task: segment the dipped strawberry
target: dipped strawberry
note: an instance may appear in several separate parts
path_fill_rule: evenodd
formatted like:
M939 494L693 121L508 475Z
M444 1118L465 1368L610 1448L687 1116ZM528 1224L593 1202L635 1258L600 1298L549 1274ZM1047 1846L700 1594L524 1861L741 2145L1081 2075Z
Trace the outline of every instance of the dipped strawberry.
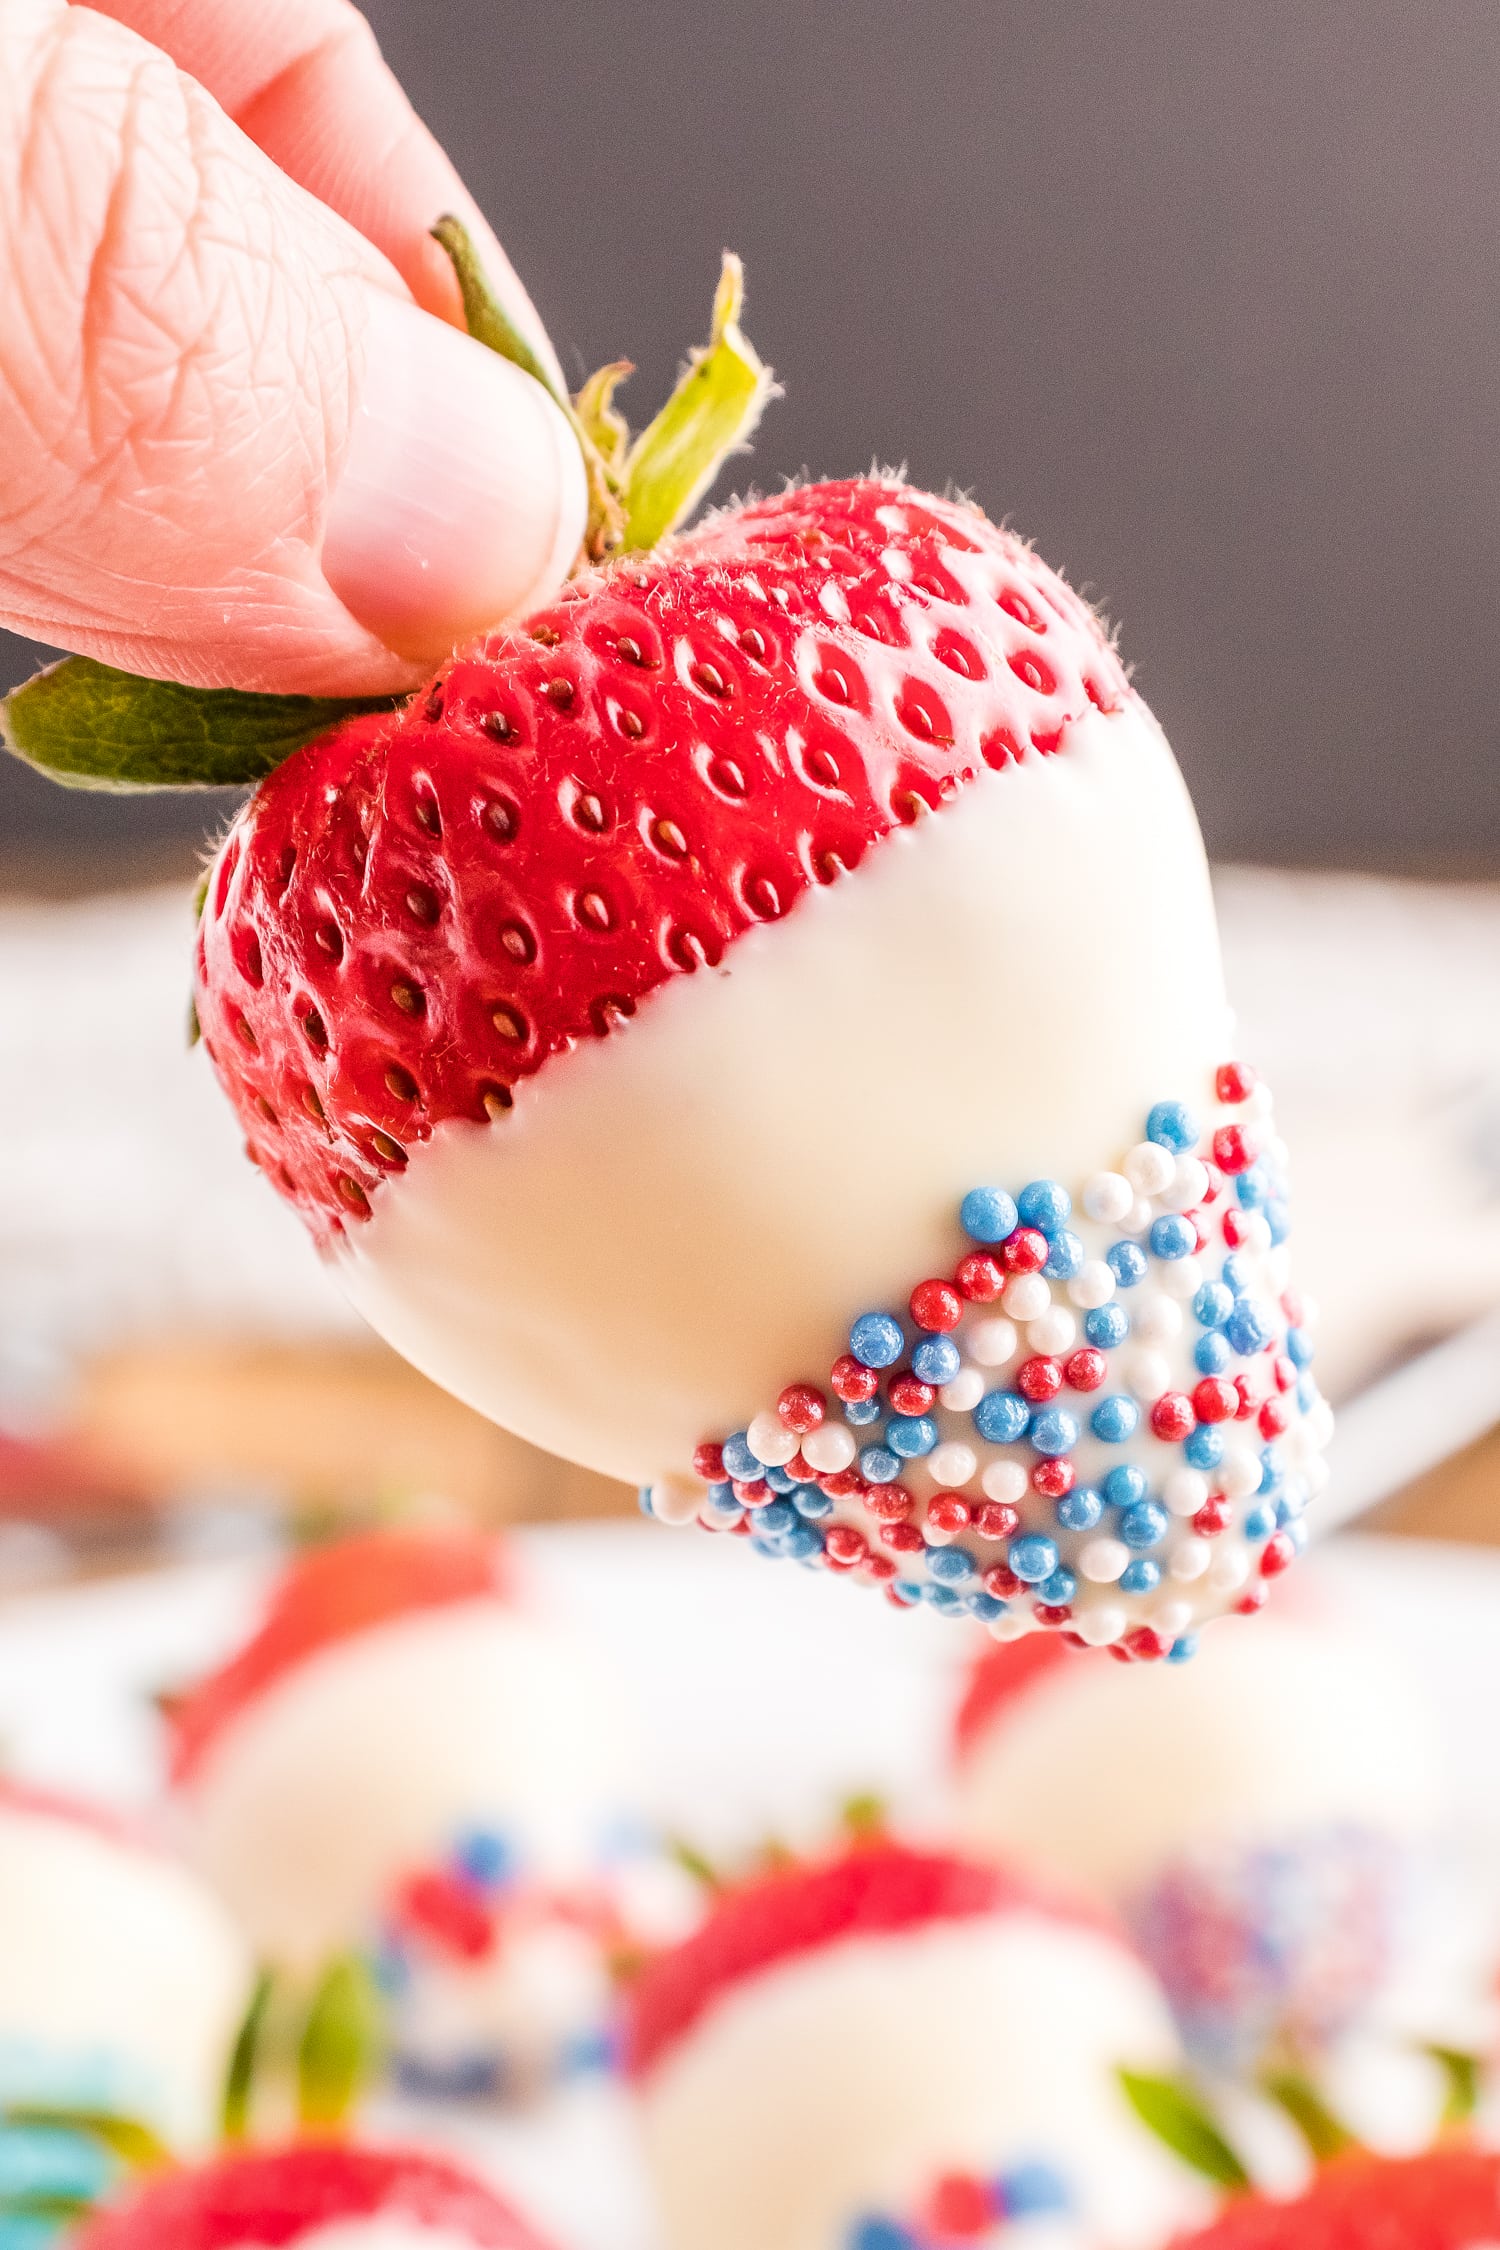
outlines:
M1289 1283L1284 1152L1255 1072L1236 1059L1201 841L1173 757L1093 611L1026 547L971 508L877 476L798 488L659 538L704 482L667 464L713 457L764 395L764 375L738 335L731 273L708 355L628 455L592 387L587 414L616 503L579 575L547 609L458 653L401 712L363 716L298 750L264 781L224 842L206 888L196 999L205 1043L266 1178L298 1208L354 1302L400 1351L453 1392L538 1444L640 1486L651 1515L742 1534L761 1552L886 1587L896 1602L982 1617L1001 1638L1048 1627L1140 1659L1189 1654L1201 1618L1256 1605L1296 1554L1327 1431L1304 1308Z
M897 2250L979 2236L1023 2219L1065 2225L1090 2245L1154 2244L1199 2201L1197 2185L1134 2123L1114 2077L1119 2065L1157 2068L1174 2053L1165 2013L1149 1977L1109 1925L1013 1874L879 1840L832 1859L775 1871L721 1897L698 1934L647 1967L631 1993L626 2049L669 2250Z
M1500 2156L1490 2149L1456 2146L1402 2159L1381 2159L1361 2153L1343 2156L1326 2166L1306 2193L1290 2203L1254 2195L1238 2198L1206 2230L1181 2239L1174 2250L1486 2250L1500 2238Z
M517 2096L607 2059L611 1953L644 1871L638 1845L629 1845L628 1754L613 1695L582 1648L515 1589L504 1553L491 1538L455 1530L411 1528L361 1535L301 1557L279 1581L256 1634L177 1706L175 1780L191 1849L270 1963L295 1981L313 1978L330 1957L354 1947L371 1959L389 1999L395 2068L410 2091Z
M1372 2029L1395 1976L1410 1964L1437 1903L1432 1880L1441 1746L1435 1723L1393 1656L1335 1619L1285 1614L1252 1631L1215 1634L1186 1679L1067 1660L1055 1641L1038 1638L993 1650L974 1664L955 1730L956 1829L970 1851L1070 1882L1119 1914L1162 1981L1189 2052L1206 2069L1250 2075L1289 2060L1316 2072L1350 2031Z
M97 2214L77 2239L77 2250L548 2250L536 2231L475 2175L442 2156L412 2150L312 2144L229 2155L197 2170L169 2173L149 2180L119 2206Z

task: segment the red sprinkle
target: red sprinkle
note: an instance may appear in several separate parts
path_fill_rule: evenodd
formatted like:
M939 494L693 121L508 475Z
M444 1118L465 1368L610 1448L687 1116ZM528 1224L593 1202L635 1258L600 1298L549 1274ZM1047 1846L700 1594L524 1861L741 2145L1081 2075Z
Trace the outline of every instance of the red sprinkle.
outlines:
M971 1513L967 1504L955 1496L941 1495L929 1501L926 1512L927 1525L933 1530L950 1535L970 1527Z
M1000 1294L1005 1278L1004 1270L996 1259L986 1253L975 1252L966 1256L959 1265L955 1277L956 1286L963 1297L972 1302L991 1302Z
M1295 1558L1295 1547L1289 1535L1284 1531L1277 1531L1267 1542L1260 1557L1260 1568L1263 1578L1271 1578L1279 1575L1289 1567Z
M1177 1442L1187 1437L1195 1426L1196 1419L1193 1400L1181 1393L1166 1393L1157 1399L1151 1408L1150 1421L1154 1434L1165 1442Z
M1211 1424L1231 1419L1237 1412L1239 1400L1233 1383L1221 1377L1205 1377L1196 1385L1192 1395L1192 1407L1198 1421Z
M732 1482L732 1491L736 1500L746 1507L755 1508L766 1504L775 1497L764 1479L736 1480Z
M941 2178L931 2193L924 2216L926 2230L946 2242L954 2238L961 2242L987 2233L996 2217L993 2199L986 2184L972 2174L953 2173Z
M826 1407L822 1393L811 1385L798 1383L787 1386L778 1399L777 1412L784 1426L799 1436L807 1434L818 1427L824 1420Z
M875 1396L879 1385L879 1372L867 1367L851 1354L845 1354L838 1359L831 1370L831 1386L837 1396L846 1403L863 1402Z
M707 1442L695 1447L692 1459L693 1469L700 1478L709 1483L722 1481L724 1474L721 1445Z
M1259 1402L1246 1376L1240 1375L1235 1378L1235 1386L1240 1402L1236 1412L1236 1420L1247 1420L1256 1413Z
M1033 1612L1036 1619L1045 1626L1056 1627L1069 1623L1073 1614L1071 1607L1067 1605L1050 1605L1037 1603Z
M820 1489L828 1497L836 1499L855 1497L864 1491L864 1481L858 1470L850 1467L839 1471L826 1473L819 1478Z
M1215 1087L1218 1098L1229 1105L1245 1102L1257 1083L1257 1075L1252 1066L1236 1061L1222 1064L1216 1072Z
M1032 1403L1046 1402L1056 1397L1063 1384L1063 1370L1058 1361L1050 1357L1037 1355L1025 1360L1016 1372L1015 1381L1020 1393Z
M904 1522L884 1524L879 1535L884 1545L899 1553L914 1553L924 1551L926 1543L921 1531L914 1526Z
M1072 1460L1065 1456L1040 1461L1031 1471L1031 1484L1040 1495L1055 1500L1062 1498L1073 1489L1077 1475Z
M825 1552L836 1562L848 1567L863 1559L869 1551L866 1540L857 1529L847 1524L835 1524L829 1527L825 1537Z
M1278 1390L1284 1392L1289 1391L1294 1388L1297 1381L1297 1370L1293 1361L1286 1354L1280 1354L1275 1357L1273 1364L1273 1376Z
M865 1499L865 1504L871 1514L883 1522L903 1522L909 1518L915 1505L914 1496L899 1483L870 1487Z
M1135 1627L1125 1636L1124 1645L1131 1655L1142 1660L1156 1660L1166 1657L1172 1644L1167 1638L1146 1626Z
M871 1552L862 1565L864 1575L877 1582L885 1582L895 1578L898 1573L898 1566L891 1558Z
M903 1372L892 1379L888 1387L888 1396L891 1405L899 1415L916 1416L925 1414L933 1404L937 1395L935 1386L926 1383L910 1372Z
M1264 1606L1268 1598L1269 1588L1265 1583L1251 1585L1234 1606L1235 1614L1253 1615Z
M1214 1159L1221 1170L1232 1175L1246 1171L1255 1161L1255 1150L1251 1135L1243 1124L1236 1123L1219 1127L1213 1135L1212 1148Z
M1249 1238L1249 1226L1250 1214L1236 1205L1228 1205L1222 1215L1221 1228L1224 1241L1232 1250L1242 1247Z
M961 1317L963 1301L958 1291L947 1281L935 1279L921 1282L912 1292L909 1302L912 1319L922 1328L930 1332L945 1333L956 1327Z
M1290 1409L1286 1400L1279 1395L1266 1399L1259 1409L1258 1426L1261 1435L1269 1441L1285 1433L1290 1420Z
M1067 1384L1073 1389L1085 1392L1094 1390L1104 1382L1107 1372L1107 1359L1102 1351L1090 1346L1085 1346L1071 1353L1064 1363L1063 1371Z
M985 1501L974 1507L972 1520L974 1527L982 1537L992 1540L1009 1540L1019 1528L1020 1519L1019 1510L1011 1504Z
M1000 1250L1001 1260L1008 1272L1015 1273L1038 1271L1045 1264L1051 1250L1046 1238L1039 1230L1022 1227L1015 1230L1002 1244Z
M1007 1566L997 1565L983 1573L982 1582L984 1590L995 1598L1005 1600L1013 1598L1024 1590L1024 1583Z
M1195 1530L1204 1537L1213 1537L1223 1532L1230 1522L1230 1508L1227 1499L1221 1495L1212 1495L1199 1509L1192 1519Z

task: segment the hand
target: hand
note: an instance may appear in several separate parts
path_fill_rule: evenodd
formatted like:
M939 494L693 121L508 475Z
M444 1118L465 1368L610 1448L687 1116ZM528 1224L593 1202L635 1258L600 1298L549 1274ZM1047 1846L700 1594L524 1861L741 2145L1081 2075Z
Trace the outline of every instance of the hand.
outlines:
M101 0L97 11L59 0L0 0L0 621L33 638L161 678L265 690L368 694L407 686L456 641L549 594L565 576L584 534L585 490L576 441L539 384L462 333L457 286L428 228L447 210L466 219L513 319L554 365L534 310L447 161L385 68L365 21L343 0Z

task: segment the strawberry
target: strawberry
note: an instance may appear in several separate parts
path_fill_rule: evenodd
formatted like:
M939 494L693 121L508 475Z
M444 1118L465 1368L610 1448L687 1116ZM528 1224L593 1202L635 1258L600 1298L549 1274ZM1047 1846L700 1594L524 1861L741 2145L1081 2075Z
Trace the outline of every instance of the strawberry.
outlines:
M406 1528L353 1537L299 1556L278 1583L258 1631L229 1661L172 1704L170 1718L174 1741L173 1775L179 1785L189 1781L225 1727L289 1670L330 1645L404 1615L488 1595L503 1598L509 1591L503 1551L494 1540L449 1529Z
M1016 540L966 508L869 477L803 489L714 518L702 531L576 580L551 608L459 655L396 717L354 721L290 759L264 784L220 851L201 928L198 1009L205 1044L245 1127L250 1152L322 1240L363 1224L419 1146L446 1122L502 1119L523 1083L585 1043L616 1037L660 986L716 967L745 932L790 915L807 892L843 878L892 833L948 803L983 771L1054 753L1083 712L1117 710L1128 691L1117 659L1088 608Z
M1033 1637L1018 1642L993 1646L977 1657L971 1665L954 1722L953 1733L955 1760L961 1767L970 1752L982 1741L992 1720L1005 1711L1009 1724L1012 1702L1042 1680L1065 1654L1057 1637Z
M77 2237L77 2250L282 2250L336 2231L342 2250L354 2250L366 2224L373 2246L400 2240L417 2250L430 2238L435 2250L471 2243L475 2250L547 2250L540 2236L478 2178L443 2157L415 2151L314 2143L278 2149L231 2154L197 2168L149 2177L122 2206L99 2212Z
M1176 2250L1486 2250L1500 2238L1500 2153L1455 2145L1407 2158L1381 2158L1362 2152L1345 2155L1324 2166L1308 2191L1291 2203L1255 2195L1233 2200L1208 2228L1180 2240Z

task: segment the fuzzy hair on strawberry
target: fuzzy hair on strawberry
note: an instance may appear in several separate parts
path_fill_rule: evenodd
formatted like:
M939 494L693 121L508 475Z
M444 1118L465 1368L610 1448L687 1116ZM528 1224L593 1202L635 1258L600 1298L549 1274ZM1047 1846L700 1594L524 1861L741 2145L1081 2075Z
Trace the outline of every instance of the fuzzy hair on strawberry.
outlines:
M1300 1548L1330 1423L1311 1371L1310 1314L1290 1279L1285 1159L1266 1088L1236 1052L1201 838L1170 750L1094 611L1027 546L968 505L877 474L796 487L676 529L761 410L770 379L739 330L739 266L727 259L711 337L658 417L630 443L605 369L570 404L595 496L587 548L559 599L461 649L400 709L361 710L168 689L72 659L10 699L11 745L74 782L257 781L210 868L198 941L196 1007L206 1050L268 1183L296 1207L354 1304L418 1368L536 1444L640 1487L645 1512L1014 1636L1045 1629L1132 1661L1190 1656L1200 1621L1257 1607ZM443 223L475 334L525 360L455 224Z

